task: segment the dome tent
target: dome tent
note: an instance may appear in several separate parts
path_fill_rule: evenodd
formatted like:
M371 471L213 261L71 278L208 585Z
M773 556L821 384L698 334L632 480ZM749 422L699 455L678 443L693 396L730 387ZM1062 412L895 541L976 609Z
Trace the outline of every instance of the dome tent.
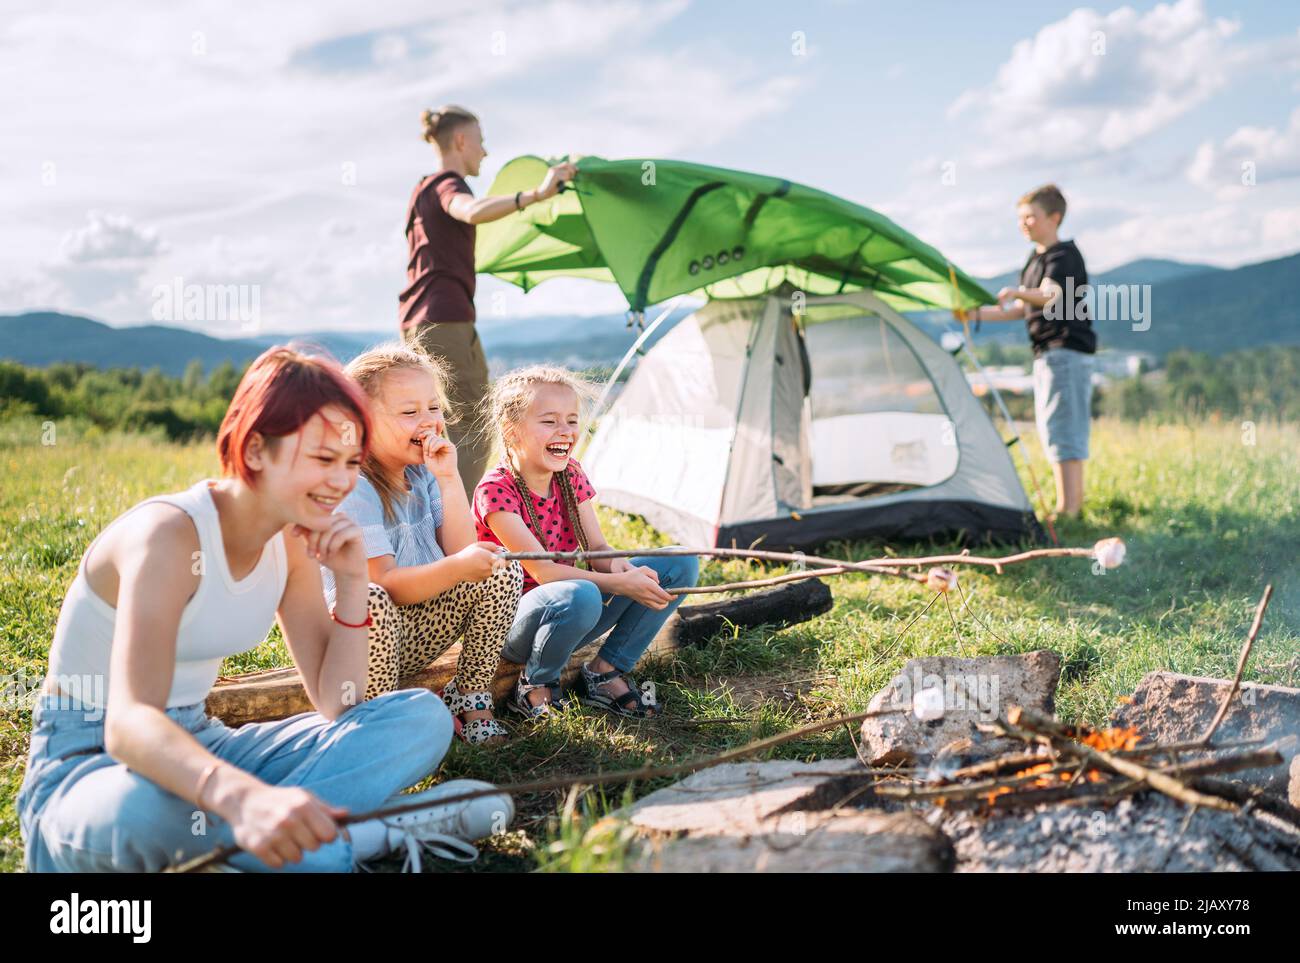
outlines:
M970 539L1004 541L1038 536L1037 524L1006 448L952 356L869 291L809 298L802 317L792 314L792 292L784 290L757 299L713 300L675 326L640 362L617 401L603 417L582 463L608 506L644 517L654 526L687 545L807 548L837 538L915 538L962 533Z
M837 537L907 538L959 534L978 541L1042 536L1006 447L951 356L897 312L901 308L967 308L993 299L933 249L874 211L789 181L674 161L610 161L581 158L575 189L478 230L477 268L528 288L555 275L597 278L618 283L634 312L685 292L708 297L705 306L678 324L643 357L616 403L603 416L582 462L607 506L639 515L684 544L806 548ZM492 187L494 195L531 187L540 181L547 163L531 156L507 163Z

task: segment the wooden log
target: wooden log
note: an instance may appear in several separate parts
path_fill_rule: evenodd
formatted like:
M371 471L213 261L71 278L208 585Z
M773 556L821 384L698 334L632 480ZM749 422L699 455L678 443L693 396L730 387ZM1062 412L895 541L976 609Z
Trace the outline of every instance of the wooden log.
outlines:
M701 644L728 623L745 627L799 624L829 610L833 602L830 588L819 579L809 579L737 598L680 607L654 639L647 651L647 657L664 656L684 646ZM250 722L274 720L313 710L295 667L287 667L220 679L207 698L206 711L233 727ZM400 681L401 687L424 687L438 692L453 677L461 649L457 643L430 665ZM499 703L514 689L521 666L501 660L491 690ZM561 679L568 684L578 675L579 665L599 649L599 641L575 651Z
M791 625L807 621L830 610L833 604L832 591L822 579L813 578L762 591L756 591L740 597L680 607L661 632L659 637L670 636L673 648L702 644L730 623L744 627L763 625Z

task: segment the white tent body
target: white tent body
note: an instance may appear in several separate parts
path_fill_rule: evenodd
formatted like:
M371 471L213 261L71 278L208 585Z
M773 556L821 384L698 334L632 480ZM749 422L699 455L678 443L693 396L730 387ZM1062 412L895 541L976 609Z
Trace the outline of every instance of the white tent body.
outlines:
M642 516L682 544L700 547L755 544L804 548L835 538L963 535L976 540L1011 540L1042 535L1005 446L953 358L916 327L868 291L805 299L797 324L788 290L754 299L711 301L680 323L646 354L601 423L582 462L605 505Z

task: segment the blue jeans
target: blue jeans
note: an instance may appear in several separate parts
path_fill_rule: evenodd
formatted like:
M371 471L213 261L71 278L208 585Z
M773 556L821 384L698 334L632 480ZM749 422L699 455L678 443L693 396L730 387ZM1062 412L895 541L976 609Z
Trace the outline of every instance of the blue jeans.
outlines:
M1046 457L1052 463L1073 460L1086 460L1089 455L1093 355L1065 348L1054 348L1047 351L1033 361L1033 375L1036 425Z
M530 684L556 684L573 652L610 631L599 656L624 673L631 670L683 598L678 595L664 610L655 611L627 597L601 593L595 583L579 578L542 584L523 595L502 654L508 660L525 665L524 674ZM695 586L698 576L699 560L693 556L676 557L637 557L630 560L633 565L651 567L659 574L659 583L663 588Z
M234 842L230 825L128 769L105 752L102 713L91 723L84 708L61 707L54 697L42 696L34 711L29 762L17 801L28 872L152 872ZM453 728L450 712L434 693L422 689L394 691L352 707L332 723L317 713L305 713L280 721L248 724L235 729L205 715L203 704L167 709L167 715L217 757L271 785L304 787L327 803L359 812L378 807L394 794L434 772L449 746ZM340 836L285 869L302 872L345 872L352 868L351 845ZM268 866L248 853L241 853L228 860L233 867L247 871L270 871Z

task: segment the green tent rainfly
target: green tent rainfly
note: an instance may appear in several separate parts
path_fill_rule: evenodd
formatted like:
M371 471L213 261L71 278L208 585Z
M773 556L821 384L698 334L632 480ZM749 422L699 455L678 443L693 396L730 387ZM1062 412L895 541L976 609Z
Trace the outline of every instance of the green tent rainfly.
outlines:
M712 298L746 297L777 289L784 281L812 296L867 289L896 310L965 309L994 301L986 291L932 248L875 211L827 193L783 179L672 160L610 160L589 156L575 158L580 171L572 188L523 212L477 228L476 269L528 289L549 278L563 276L616 282L634 312L687 292ZM510 194L538 186L550 164L539 157L525 156L509 161L492 184L491 194Z

